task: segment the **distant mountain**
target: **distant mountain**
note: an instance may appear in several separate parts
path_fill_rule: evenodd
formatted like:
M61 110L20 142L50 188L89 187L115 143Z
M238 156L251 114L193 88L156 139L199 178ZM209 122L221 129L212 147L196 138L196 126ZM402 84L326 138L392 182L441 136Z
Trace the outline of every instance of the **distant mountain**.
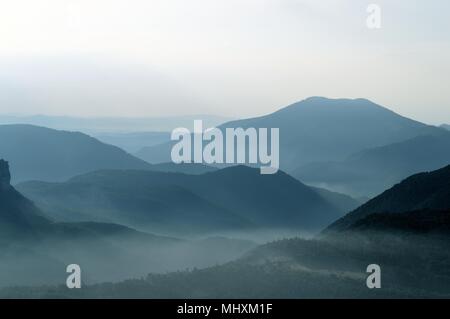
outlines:
M167 162L171 161L171 149L174 143L170 141L168 142L159 144L152 146L147 146L140 149L136 152L133 155L149 163L155 164Z
M419 210L450 210L450 165L435 171L417 174L410 177L374 198L338 220L328 227L326 231L341 231L347 229L364 218L377 213L401 213Z
M184 127L193 128L193 121L200 118L207 125L212 126L216 126L230 120L230 118L212 115L194 115L163 117L89 117L52 116L42 115L23 116L5 115L0 115L0 125L11 124L24 124L47 127L58 130L80 131L90 135L99 136L108 139L126 139L130 137L134 134L138 135L145 134L149 132L167 134L164 132L169 132L178 127ZM110 144L116 144L108 142Z
M363 200L356 199L347 195L336 192L333 192L322 188L314 187L310 188L317 193L325 200L342 211L349 212L361 205L365 201Z
M164 143L170 141L170 132L135 132L133 133L106 133L94 134L93 136L103 142L109 144L119 147L126 151L130 153L135 153L139 151L145 147L153 146Z
M441 127L445 129L450 130L450 125L446 124L442 124Z
M420 210L394 214L390 213L377 213L369 215L364 218L359 220L351 225L347 230L354 232L360 232L377 231L383 233L389 233L391 234L400 232L406 234L421 234L441 236L450 236L450 210L433 210L423 209L425 210Z
M10 161L14 182L29 180L62 181L76 175L100 169L147 169L151 166L143 161L134 157L117 147L105 144L87 135L76 132L59 131L42 127L27 125L1 125L0 130L0 156Z
M64 181L71 177L81 174L101 169L148 169L167 172L179 172L197 174L214 170L202 164L188 165L169 163L164 163L153 166L127 153L118 147L103 143L96 139L82 133L76 132L61 131L29 125L0 125L0 157L7 159L11 164L11 169L14 183L30 180L55 181Z
M164 163L154 164L150 167L152 171L163 172L181 173L188 174L197 175L218 170L217 168L210 166L202 164L190 163L186 164L186 163L177 164L170 162L168 163Z
M351 156L346 160L338 162L325 162L306 165L295 170L292 175L307 183L322 186L356 196L374 196L391 187L405 178L413 174L424 171L434 170L444 166L450 164L450 134L443 130L441 133L431 136L420 136L404 141L380 147L365 150Z
M274 229L317 230L341 216L345 212L329 202L315 191L297 180L282 172L272 175L261 175L259 170L243 166L236 166L200 175L193 175L133 170L117 170L93 172L73 178L64 183L29 182L18 185L18 189L31 198L50 215L59 220L92 220L119 223L153 231L174 233L183 232L209 232L245 229Z
M365 99L330 99L319 97L312 97L286 107L274 113L260 117L228 122L220 126L220 128L279 128L280 132L280 153L281 169L290 172L303 165L314 162L323 161L336 161L344 159L352 154L368 148L381 146L398 142L421 135L431 135L438 134L442 129L405 118L383 107ZM151 163L167 162L170 157L172 142L140 150L138 156Z

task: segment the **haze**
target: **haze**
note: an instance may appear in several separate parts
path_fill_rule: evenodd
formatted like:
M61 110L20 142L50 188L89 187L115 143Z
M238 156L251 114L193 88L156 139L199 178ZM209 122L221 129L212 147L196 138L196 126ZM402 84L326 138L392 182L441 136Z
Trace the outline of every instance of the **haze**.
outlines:
M2 0L0 7L0 114L39 114L85 116L156 116L202 114L243 117L269 113L290 103L312 96L368 98L403 115L432 124L450 122L450 91L446 88L450 82L450 22L447 18L450 8L450 2L443 0L429 2L414 0L376 1L382 8L382 29L372 30L366 27L368 1L332 0L318 2L311 0L163 0L159 1L85 0L8 1Z

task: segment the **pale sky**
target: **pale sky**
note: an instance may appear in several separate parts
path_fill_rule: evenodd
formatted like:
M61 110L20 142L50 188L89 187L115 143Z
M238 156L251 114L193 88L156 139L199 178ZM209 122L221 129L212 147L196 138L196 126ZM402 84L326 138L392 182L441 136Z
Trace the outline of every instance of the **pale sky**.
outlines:
M403 115L432 124L450 123L450 0L370 0L83 0L0 0L0 113L93 116L156 116L198 114L213 114L236 117L245 117L265 114L310 96L368 98ZM371 2L381 6L381 29L368 29L366 8Z

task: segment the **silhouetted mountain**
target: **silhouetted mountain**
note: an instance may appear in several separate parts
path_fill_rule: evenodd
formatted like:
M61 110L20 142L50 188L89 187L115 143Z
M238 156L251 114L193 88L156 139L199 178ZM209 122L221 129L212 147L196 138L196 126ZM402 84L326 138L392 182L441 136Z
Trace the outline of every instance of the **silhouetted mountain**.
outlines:
M373 196L378 194L409 176L419 172L438 169L450 163L450 134L443 130L440 134L429 136L420 136L401 142L367 150L358 153L341 162L332 162L316 163L303 166L293 172L293 176L307 183L318 185L357 196Z
M191 267L203 267L225 262L235 258L254 246L253 242L223 238L209 238L193 241L183 240L141 232L118 224L91 222L57 223L43 216L42 212L29 200L23 196L10 185L10 174L7 162L0 160L0 287L7 285L63 284L67 275L65 271L67 265L75 262L81 265L83 270L83 280L93 281L120 280L133 276L141 276L150 271L159 272L174 271Z
M141 137L150 131L156 134L161 133L160 138L177 127L192 127L194 119L202 119L206 125L216 126L230 120L231 118L212 115L194 115L162 117L79 117L42 115L20 116L0 115L0 125L13 124L26 124L36 126L46 127L57 130L78 131L91 135L104 137L112 140L104 142L121 147L110 141L120 141L129 140L132 136Z
M167 162L171 161L171 150L174 142L170 141L168 142L152 146L143 147L134 154L136 157L141 159L149 163L156 164Z
M420 210L395 214L389 213L375 213L357 221L350 226L347 230L349 231L366 232L371 231L395 233L400 232L406 234L423 234L441 236L443 235L448 236L450 235L450 210L426 210Z
M177 164L171 162L167 163L152 164L151 169L152 171L163 172L168 172L188 174L196 175L214 171L218 170L217 168L210 166L202 164L190 163L185 163Z
M151 166L143 161L134 157L117 147L105 144L85 134L74 132L61 131L28 125L1 125L0 130L0 156L10 161L14 181L34 180L61 181L76 175L100 169L147 169Z
M398 142L421 135L429 135L438 134L442 129L405 118L385 108L365 99L330 99L319 97L312 97L286 107L274 113L261 117L227 122L219 127L223 129L228 127L233 128L241 127L246 128L252 127L259 128L280 128L280 153L281 169L290 172L302 165L319 161L333 161L342 160L354 153L368 148L381 146ZM170 157L172 142L148 148L140 153L140 157L152 163L167 162Z
M35 207L33 203L16 191L10 184L10 177L9 166L7 162L3 160L0 160L0 242L7 240L21 238L27 238L29 239L38 237L50 227L51 222L44 217L42 215L38 208Z
M450 125L446 124L442 124L441 127L445 129L450 130Z
M261 175L259 170L243 166L236 166L200 175L192 175L132 170L117 170L93 172L73 178L65 183L26 182L17 186L20 190L39 204L48 214L60 220L90 220L114 222L155 231L184 232L213 232L219 230L233 230L257 228L317 230L341 216L344 212L331 204L313 190L297 180L282 172L272 175Z
M376 213L401 213L419 210L450 210L450 165L443 168L432 172L420 173L412 176L379 195L335 222L327 228L326 232L333 231L341 231L347 229L362 219Z
M96 139L82 133L62 131L28 125L0 125L0 157L10 160L13 179L15 183L28 180L57 181L64 181L71 177L81 174L101 169L149 169L159 171L191 173L197 174L213 170L214 169L200 164L188 165L169 163L164 163L153 166L127 153L118 147L102 143Z
M321 196L321 197L334 206L345 212L349 212L354 209L361 205L364 201L353 198L347 195L336 192L333 192L322 188L314 187L310 188Z
M103 142L109 144L119 147L124 150L132 154L137 152L143 148L149 146L153 146L164 143L170 141L170 132L135 132L131 133L106 133L94 134L93 136Z
M119 225L102 223L56 223L45 216L39 208L34 205L34 203L25 197L10 185L10 174L8 162L0 159L0 233L1 239L6 240L17 239L21 240L25 239L46 240L53 238L64 239L72 239L76 237L84 239L94 237L95 234L99 236L125 235L128 237L134 237L150 239L162 239L165 237L158 237L153 235L141 233L127 227Z

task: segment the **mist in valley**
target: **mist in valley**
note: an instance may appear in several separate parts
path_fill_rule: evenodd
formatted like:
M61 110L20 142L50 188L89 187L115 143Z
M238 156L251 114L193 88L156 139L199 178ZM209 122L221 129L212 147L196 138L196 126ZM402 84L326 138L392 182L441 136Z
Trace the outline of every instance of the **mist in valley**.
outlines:
M0 287L21 286L64 285L67 277L66 266L72 264L77 264L81 266L83 284L90 285L105 282L117 282L133 278L143 278L150 273L159 274L205 268L223 264L240 258L259 245L278 239L286 238L295 235L292 231L271 230L248 232L221 232L200 236L191 236L185 235L178 238L160 235L152 235L142 232L135 234L114 234L110 236L97 236L93 233L91 238L55 238L35 243L20 243L4 245L0 254Z

